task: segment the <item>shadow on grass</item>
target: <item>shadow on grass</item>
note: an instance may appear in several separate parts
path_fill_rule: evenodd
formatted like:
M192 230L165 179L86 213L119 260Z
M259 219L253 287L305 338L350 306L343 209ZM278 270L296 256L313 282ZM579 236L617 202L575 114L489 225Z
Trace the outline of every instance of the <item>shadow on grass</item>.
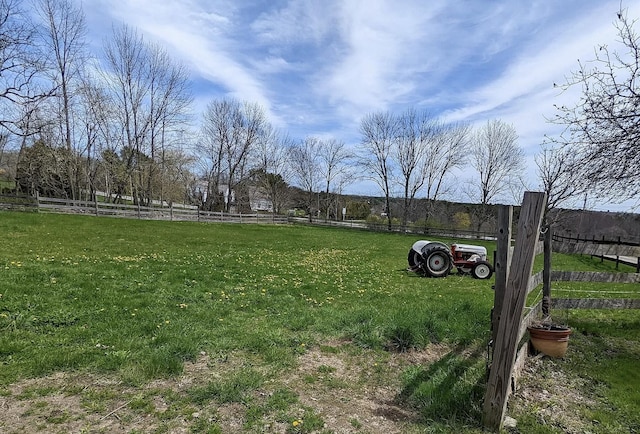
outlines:
M447 425L466 425L479 426L481 421L482 401L485 387L486 373L486 368L482 344L469 348L460 346L429 366L415 366L410 368L404 373L403 388L398 398L399 404L411 406L421 415L423 422L435 422Z

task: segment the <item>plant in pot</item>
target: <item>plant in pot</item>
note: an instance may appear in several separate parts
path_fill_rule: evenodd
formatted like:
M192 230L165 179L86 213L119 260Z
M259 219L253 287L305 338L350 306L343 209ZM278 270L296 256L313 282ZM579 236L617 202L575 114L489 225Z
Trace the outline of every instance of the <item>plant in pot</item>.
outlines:
M571 330L568 326L558 325L547 319L543 321L534 323L528 327L531 343L536 350L551 357L563 357L566 353L568 345L569 337Z

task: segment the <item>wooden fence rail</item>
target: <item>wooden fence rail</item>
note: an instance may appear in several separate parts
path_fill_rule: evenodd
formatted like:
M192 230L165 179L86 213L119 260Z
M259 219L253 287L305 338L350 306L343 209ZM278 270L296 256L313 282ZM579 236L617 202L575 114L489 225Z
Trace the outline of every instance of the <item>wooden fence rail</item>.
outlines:
M618 273L574 271L551 271L551 281L557 281L588 282L611 283L640 283L640 273Z
M22 195L4 195L0 194L0 209L26 209L37 208L38 205L35 197L28 196Z
M27 196L4 196L0 197L0 207L8 209L36 209L40 211L80 214L152 220L215 222L240 223L273 223L280 224L289 222L287 216L255 213L248 214L236 213L212 212L202 211L197 208L188 208L176 206L145 206L126 204L118 204L96 201L89 201L53 198L38 196L34 198Z
M553 234L553 251L558 252L565 253L584 254L599 257L602 261L607 260L616 262L616 269L618 269L620 263L636 267L636 272L640 274L640 243L622 240L619 236L616 240L606 240L603 236L600 240L593 237L591 239L576 237L577 238L557 235Z
M640 309L640 299L611 299L592 298L588 299L552 299L552 307L559 309Z
M640 256L640 247L631 245L613 244L595 244L591 242L578 241L566 242L554 241L553 246L554 252L573 254L579 253L594 256L625 256L636 257Z
M339 227L381 232L393 232L418 235L422 236L458 239L471 239L494 240L496 234L486 232L436 228L426 228L413 225L392 225L390 230L387 225L374 224L359 220L351 220L337 221L320 218L296 217L283 215L255 213L247 214L202 211L193 206L158 204L151 206L143 206L96 201L76 200L38 196L13 195L0 195L0 209L38 210L48 212L55 212L154 220L215 222L238 223L271 223L280 224L289 223L306 225Z
M552 241L569 242L579 242L595 244L616 245L634 246L639 247L640 243L632 241L624 240L620 237L618 237L614 240L610 239L606 239L603 235L600 239L593 236L590 238L585 237L581 238L579 235L575 236L575 237L557 234L553 234Z

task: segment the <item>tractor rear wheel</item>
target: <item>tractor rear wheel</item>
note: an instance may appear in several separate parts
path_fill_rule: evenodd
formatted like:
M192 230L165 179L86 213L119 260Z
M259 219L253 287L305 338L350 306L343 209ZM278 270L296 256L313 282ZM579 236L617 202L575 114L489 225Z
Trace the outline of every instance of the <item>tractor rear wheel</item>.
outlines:
M419 268L422 261L422 257L421 257L420 253L412 249L410 249L408 255L408 263L409 267L411 270L415 270Z
M473 267L471 271L472 276L477 279L488 279L492 276L493 272L492 265L485 261L478 261Z
M451 271L453 264L453 259L451 253L444 245L437 243L432 243L425 246L422 251L423 269L426 275L433 277L446 277Z

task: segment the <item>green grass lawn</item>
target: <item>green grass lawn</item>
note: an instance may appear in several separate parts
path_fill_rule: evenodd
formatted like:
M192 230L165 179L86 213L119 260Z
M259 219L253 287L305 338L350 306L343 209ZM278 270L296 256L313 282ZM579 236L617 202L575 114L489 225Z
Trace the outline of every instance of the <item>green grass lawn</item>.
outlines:
M15 385L61 372L111 378L129 399L125 406L131 414L156 414L152 427L141 432L169 432L176 420L187 420L191 432L222 432L223 406L240 405L243 430L261 432L267 419L291 432L333 432L325 426L322 409L309 406L303 390L343 391L347 397L387 384L396 388L393 404L419 415L402 421L405 432L456 431L477 432L486 371L485 361L494 283L456 275L441 279L421 278L405 271L407 253L416 236L297 226L212 224L148 221L48 214L1 212L0 217L0 364L0 395L16 397ZM604 339L626 339L636 343L631 352L593 360L625 367L629 356L637 360L640 323L626 312L620 317L604 314L611 324L601 334ZM206 355L208 365L225 375L209 375L183 389L163 388L162 395L175 404L174 413L160 412L150 384L183 376ZM321 365L301 377L297 386L285 380L308 357L319 354L328 358L338 355L351 361L359 376L346 380L333 364ZM107 417L111 394L88 387L70 391L83 399L85 411ZM580 346L591 350L592 327L604 321L581 312L568 314ZM559 269L611 269L614 265L580 257L558 256ZM393 358L398 350L413 350L420 354L443 353L425 363ZM567 357L556 368L586 373L586 364ZM377 432L355 416L349 421L352 432ZM60 393L55 387L39 387L26 394L30 397ZM613 285L606 290L639 293L637 286ZM534 414L523 409L523 423L537 423ZM594 381L608 384L606 364ZM629 371L623 383L640 385L636 375ZM618 393L597 389L608 400ZM183 416L207 412L209 418ZM493 243L479 242L487 247L492 253Z
M283 360L294 361L300 344L310 345L332 337L348 337L361 346L382 348L393 338L395 329L406 328L414 346L425 347L431 340L465 344L486 336L486 319L493 299L489 283L456 276L445 280L422 279L405 272L407 252L413 238L318 228L246 225L207 225L33 214L2 214L3 250L2 298L3 356L11 361L0 374L0 382L6 383L26 376L41 375L61 369L82 368L117 371L135 381L180 373L182 361L194 359L201 350L211 352L246 350L258 354L268 363L283 365Z

